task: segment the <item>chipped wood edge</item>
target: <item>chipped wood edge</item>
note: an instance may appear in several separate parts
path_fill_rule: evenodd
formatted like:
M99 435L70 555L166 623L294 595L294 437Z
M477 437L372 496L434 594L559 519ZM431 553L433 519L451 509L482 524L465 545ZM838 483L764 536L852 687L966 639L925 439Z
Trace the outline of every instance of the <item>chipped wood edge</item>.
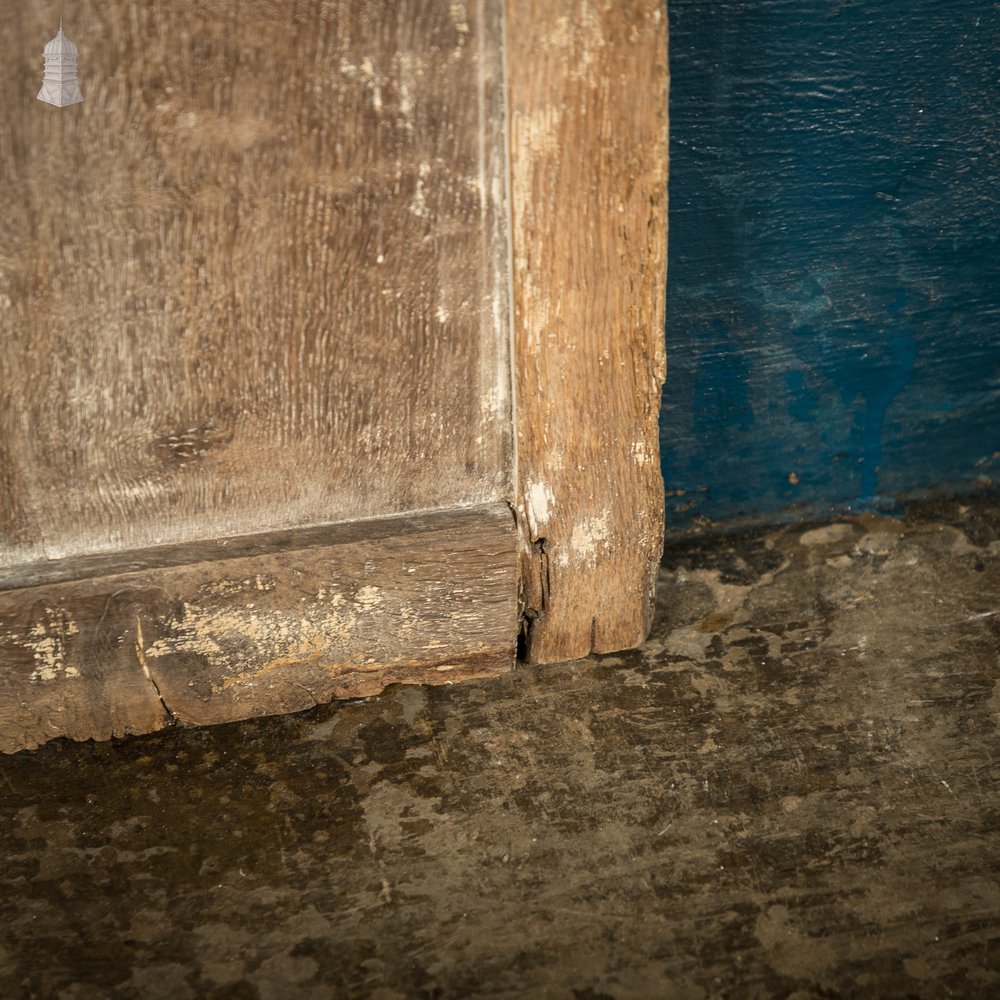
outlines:
M234 540L237 555L224 555L221 543L188 546L186 561L79 579L63 580L0 592L0 751L11 753L62 736L83 741L152 732L173 724L204 725L301 710L332 699L373 696L390 683L441 683L499 674L513 667L517 625L515 524L506 503L346 525L290 534L292 545L270 534L257 541Z
M512 223L517 467L516 508L520 530L523 655L529 662L546 663L635 646L645 639L651 625L657 569L662 549L664 500L659 458L658 415L665 371L664 320L666 273L668 139L667 17L663 0L557 0L540 6L527 0L508 0L506 11Z

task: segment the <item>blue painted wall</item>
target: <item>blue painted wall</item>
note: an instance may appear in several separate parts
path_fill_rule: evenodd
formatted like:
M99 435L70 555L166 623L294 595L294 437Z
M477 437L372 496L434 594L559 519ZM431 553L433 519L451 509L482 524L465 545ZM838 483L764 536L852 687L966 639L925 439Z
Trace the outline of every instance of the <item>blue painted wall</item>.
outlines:
M846 506L889 509L901 498L985 488L1000 477L1000 5L973 0L669 0L672 85L669 264L667 337L668 374L660 427L670 529L684 529L700 518L727 521L813 516Z

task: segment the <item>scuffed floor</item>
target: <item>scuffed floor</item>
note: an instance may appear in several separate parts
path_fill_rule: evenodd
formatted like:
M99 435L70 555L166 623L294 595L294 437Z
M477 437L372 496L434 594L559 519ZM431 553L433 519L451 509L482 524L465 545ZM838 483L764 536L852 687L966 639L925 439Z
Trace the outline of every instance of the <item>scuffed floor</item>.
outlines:
M0 760L0 997L95 998L565 997L586 1000L661 997L1000 996L1000 511L980 500L924 506L902 522L874 518L673 544L665 557L658 624L642 650L446 688L397 687L367 702L326 707L296 716L94 745L55 744Z

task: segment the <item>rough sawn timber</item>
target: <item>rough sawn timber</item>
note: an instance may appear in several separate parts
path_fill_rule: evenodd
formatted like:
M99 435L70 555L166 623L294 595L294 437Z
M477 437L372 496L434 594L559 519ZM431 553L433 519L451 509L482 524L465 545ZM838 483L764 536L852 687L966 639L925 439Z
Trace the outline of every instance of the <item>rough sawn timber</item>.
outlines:
M37 567L27 571L29 585L0 592L0 752L33 747L56 736L92 740L153 731L173 723L207 724L300 710L331 699L370 696L394 682L437 684L503 672L513 666L517 625L517 563L515 523L508 505L499 504L184 546L179 550L130 553L125 571L67 580L67 563L57 564L50 580Z
M629 647L642 641L651 625L656 572L662 544L663 488L659 467L657 422L664 371L663 323L666 256L667 138L667 20L662 0L553 0L544 4L510 0L506 5L510 120L518 510L522 533L522 599L526 623L526 655L531 662L550 662Z

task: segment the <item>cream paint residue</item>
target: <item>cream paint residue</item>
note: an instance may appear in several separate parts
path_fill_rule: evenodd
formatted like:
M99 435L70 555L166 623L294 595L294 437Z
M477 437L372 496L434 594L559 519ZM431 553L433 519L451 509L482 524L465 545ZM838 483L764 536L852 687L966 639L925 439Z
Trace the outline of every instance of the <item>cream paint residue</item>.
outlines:
M418 217L427 217L429 213L426 200L425 180L431 175L431 165L426 162L421 162L418 167L418 174L413 197L410 207L411 212Z
M514 116L515 137L518 148L528 150L533 153L559 153L559 136L562 117L562 108L554 103L538 108L530 113L521 112Z
M254 590L258 592L267 592L275 589L276 585L273 580L258 574L254 577L237 580L223 580L215 581L201 588L204 593L216 596L231 596L249 590Z
M631 451L632 459L637 465L644 466L654 462L654 456L648 445L642 441L637 441L632 444Z
M407 132L412 134L414 130L414 111L415 107L414 90L414 82L416 77L423 75L423 67L421 62L410 53L400 53L397 58L396 80L398 88L398 109L399 115Z
M482 416L487 423L501 421L508 411L508 397L504 371L501 368L495 384L491 386L484 385L480 408Z
M521 307L524 313L523 323L529 351L536 348L539 340L548 325L550 297L544 284L541 289L536 289L531 272L530 257L534 256L541 260L546 259L547 249L543 240L543 232L531 225L535 210L535 173L522 165L540 160L558 158L560 154L559 136L563 110L557 105L548 105L528 112L518 111L511 114L511 133L512 147L515 152L513 169L510 174L511 197L515 216L531 229L532 237L530 241L513 241L513 263L515 272L520 282Z
M571 559L590 567L596 565L598 558L608 551L611 536L610 519L610 510L605 508L601 515L587 518L575 523L570 537L568 549L562 549L556 558L557 564L568 565Z
M46 607L43 619L35 622L26 635L19 633L8 633L3 636L3 641L20 647L31 652L34 664L34 668L30 676L32 682L49 682L61 679L79 677L79 671L76 666L66 663L66 643L70 637L79 634L79 629L75 621L64 611Z
M449 14L454 24L457 31L461 34L468 34L470 30L466 8L465 4L460 2L451 2L449 5Z
M371 91L373 108L377 113L381 113L382 107L381 77L370 57L364 57L359 65L353 64L343 57L339 61L339 73L346 78L359 80Z
M542 536L544 529L548 523L550 514L550 506L554 501L553 493L547 484L538 482L534 483L529 482L526 493L526 511L532 536L537 539Z
M181 613L166 623L166 635L143 650L148 660L180 653L194 654L204 659L213 673L221 679L216 691L253 682L262 674L285 667L323 660L349 659L350 644L359 627L385 610L385 598L380 587L364 586L351 596L321 588L307 605L293 614L284 611L259 608L251 603L241 608L207 606L196 603L184 603ZM399 632L404 633L413 627L412 615L398 621ZM249 669L233 674L234 663Z
M364 610L369 611L375 610L382 605L383 599L379 588L372 586L365 586L359 590L356 598L357 602Z

